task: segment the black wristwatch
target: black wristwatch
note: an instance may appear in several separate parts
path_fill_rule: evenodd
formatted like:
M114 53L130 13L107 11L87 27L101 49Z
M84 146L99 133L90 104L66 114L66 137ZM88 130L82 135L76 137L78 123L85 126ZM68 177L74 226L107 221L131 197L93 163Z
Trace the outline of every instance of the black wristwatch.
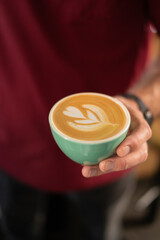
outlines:
M142 112L145 119L148 123L150 125L150 127L153 121L153 117L152 113L140 98L133 94L129 93L125 93L125 94L120 95L126 98L133 99L137 104L141 112Z

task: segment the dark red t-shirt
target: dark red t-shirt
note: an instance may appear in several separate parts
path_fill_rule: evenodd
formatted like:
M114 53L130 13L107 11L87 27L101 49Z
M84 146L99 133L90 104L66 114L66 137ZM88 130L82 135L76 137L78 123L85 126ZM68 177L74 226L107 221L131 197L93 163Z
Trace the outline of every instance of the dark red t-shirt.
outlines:
M89 179L84 178L81 174L81 166L68 159L59 149L52 138L48 122L48 113L53 104L62 97L73 93L89 91L113 95L124 92L138 77L144 66L146 58L148 36L147 23L151 20L160 31L160 0L154 0L121 0L99 0L95 1L91 0L43 0L39 1L31 0L0 0L0 165L2 169L16 178L34 187L51 191L61 191L87 188L109 182L121 176L123 172L114 173Z

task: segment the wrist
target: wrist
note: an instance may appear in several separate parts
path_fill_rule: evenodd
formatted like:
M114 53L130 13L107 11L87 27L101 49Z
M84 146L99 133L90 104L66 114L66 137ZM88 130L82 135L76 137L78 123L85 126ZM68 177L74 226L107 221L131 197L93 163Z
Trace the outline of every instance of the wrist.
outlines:
M134 94L130 93L127 93L120 95L123 96L123 97L131 100L135 102L136 105L142 113L145 119L151 127L153 120L153 115L149 108L146 105L142 100L141 98Z

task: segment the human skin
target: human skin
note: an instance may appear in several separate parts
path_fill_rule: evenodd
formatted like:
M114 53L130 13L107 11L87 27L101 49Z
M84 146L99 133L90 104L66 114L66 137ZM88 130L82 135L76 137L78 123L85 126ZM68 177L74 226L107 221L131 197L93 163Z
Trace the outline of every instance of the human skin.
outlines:
M109 173L112 172L119 171L134 167L139 164L147 160L148 154L148 148L147 141L152 137L152 131L150 127L144 118L135 101L130 99L125 98L120 96L117 96L118 99L123 102L128 109L130 113L131 117L131 124L128 136L126 138L118 147L115 155L111 157L100 162L99 165L93 166L83 166L82 171L82 175L85 177L91 177ZM160 53L157 58L144 73L140 81L131 88L128 92L136 95L142 100L151 111L154 117L154 118L160 115Z

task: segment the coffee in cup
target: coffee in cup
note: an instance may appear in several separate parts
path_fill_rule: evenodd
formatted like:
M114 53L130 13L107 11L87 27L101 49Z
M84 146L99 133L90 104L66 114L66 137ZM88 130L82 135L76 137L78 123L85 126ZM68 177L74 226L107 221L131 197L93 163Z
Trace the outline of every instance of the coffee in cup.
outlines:
M80 140L99 140L114 136L115 135L122 130L126 122L126 116L121 106L111 99L99 94L91 93L84 93L82 94L76 94L66 98L59 102L52 113L53 122L56 128L61 132L67 136L73 138Z
M130 117L128 112L125 106L121 102L114 98L103 94L88 92L90 93L79 93L68 96L62 99L55 104L51 110L49 116L49 120L52 132L55 139L57 143L64 153L68 156L73 160L80 163L84 164L94 164L107 157L114 153L116 148L125 137L130 123ZM94 151L98 145L97 152ZM95 153L94 157L91 151L95 152ZM102 146L107 146L102 150ZM101 154L98 151L102 151ZM94 160L91 161L92 157Z

